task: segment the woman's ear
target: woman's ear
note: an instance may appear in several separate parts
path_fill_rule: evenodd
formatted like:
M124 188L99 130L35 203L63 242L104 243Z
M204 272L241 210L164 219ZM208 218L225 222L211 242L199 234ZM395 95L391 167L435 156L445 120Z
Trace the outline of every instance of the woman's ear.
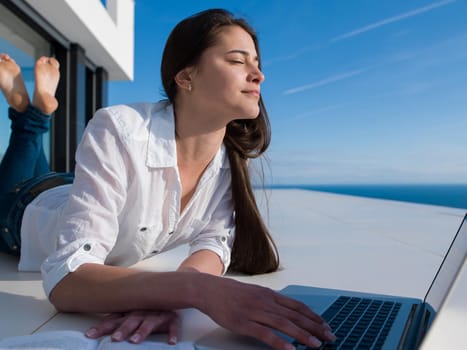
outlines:
M192 77L193 69L192 67L188 67L183 69L176 74L174 79L179 88L191 91L192 87Z

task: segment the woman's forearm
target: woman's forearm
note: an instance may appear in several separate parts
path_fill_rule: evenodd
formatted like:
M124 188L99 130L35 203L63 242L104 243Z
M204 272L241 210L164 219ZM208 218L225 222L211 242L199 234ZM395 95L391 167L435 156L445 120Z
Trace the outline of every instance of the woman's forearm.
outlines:
M330 332L330 328L322 318L311 310L306 305L266 288L200 272L152 272L94 264L84 264L61 280L49 297L59 311L84 312L121 312L133 310L172 310L193 307L206 314L220 325L236 333L255 337L276 349L291 348L287 341L277 335L276 330L314 348L320 345L319 339L333 341L336 337Z
M157 272L143 271L135 269L94 264L84 264L61 280L50 294L50 300L58 310L70 312L119 312L133 310L172 310L193 307L198 308L202 301L200 291L204 274L188 272Z

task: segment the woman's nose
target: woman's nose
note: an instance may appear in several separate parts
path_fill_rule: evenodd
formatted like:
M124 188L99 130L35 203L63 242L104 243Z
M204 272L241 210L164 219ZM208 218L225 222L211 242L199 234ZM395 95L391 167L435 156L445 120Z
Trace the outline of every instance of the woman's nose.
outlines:
M249 80L258 84L261 84L265 79L265 77L263 73L260 69L256 67L250 74L250 78Z

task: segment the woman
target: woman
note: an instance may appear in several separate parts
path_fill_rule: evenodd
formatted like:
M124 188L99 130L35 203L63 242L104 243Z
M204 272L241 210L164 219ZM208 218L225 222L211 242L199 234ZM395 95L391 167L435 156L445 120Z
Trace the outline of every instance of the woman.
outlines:
M168 332L168 343L176 343L178 335L178 321L175 310L192 307L204 312L221 325L235 332L256 337L276 349L293 349L292 345L277 335L273 330L278 330L312 347L320 346L320 340L335 340L326 322L302 304L265 288L219 277L228 269L250 274L270 272L278 268L278 254L256 206L248 174L248 159L261 155L269 145L269 124L260 93L260 86L264 79L260 67L257 37L246 22L223 10L208 10L185 19L176 26L167 40L162 59L161 74L168 100L157 103L115 106L98 111L88 125L76 154L76 167L72 186L69 174L44 174L41 138L48 125L48 116L57 106L54 94L58 79L58 62L51 58L41 58L35 65L36 88L31 105L15 62L6 55L0 56L0 87L11 107L12 131L10 144L0 168L0 177L9 181L0 188L4 248L12 252L21 244L20 270L41 269L46 293L57 310L79 312L107 312L109 316L86 333L90 338L110 333L115 341L127 339L135 343L141 342L152 332ZM146 257L184 243L190 243L190 254L175 272L155 273L126 267Z

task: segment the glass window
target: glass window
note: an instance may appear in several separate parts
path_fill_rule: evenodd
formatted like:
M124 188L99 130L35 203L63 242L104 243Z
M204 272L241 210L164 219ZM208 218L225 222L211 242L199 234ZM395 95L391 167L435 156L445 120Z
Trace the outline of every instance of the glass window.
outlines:
M51 44L33 30L4 6L0 5L0 52L9 54L20 66L22 71L22 75L31 98L33 93L34 85L34 64L37 58L43 55L50 55L51 49ZM0 99L0 159L2 158L8 143L10 131L10 124L7 115L7 110L8 106L3 96ZM45 153L48 159L50 155L50 136L48 132L44 137L44 145Z

